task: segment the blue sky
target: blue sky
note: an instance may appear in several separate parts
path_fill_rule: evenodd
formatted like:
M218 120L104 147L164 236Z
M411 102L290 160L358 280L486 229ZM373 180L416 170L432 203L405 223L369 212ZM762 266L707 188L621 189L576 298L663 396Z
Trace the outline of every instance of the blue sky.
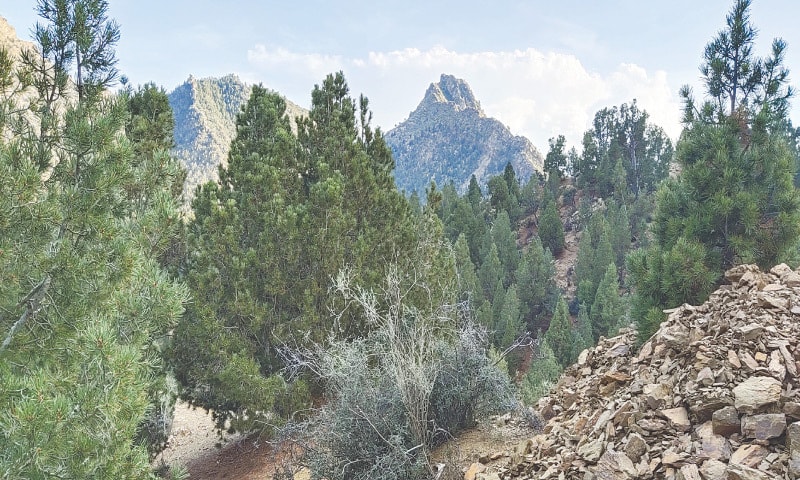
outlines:
M676 93L682 84L694 85L697 96L703 94L698 71L704 46L722 27L733 0L609 1L548 0L520 1L308 1L128 0L111 0L108 13L120 23L122 35L117 51L120 69L135 85L153 81L170 91L191 76L202 77L235 73L248 82L260 82L304 107L309 105L310 91L328 73L343 69L354 95L368 95L376 124L387 130L405 119L418 104L429 84L445 72L467 80L486 113L508 124L514 133L528 136L544 154L548 138L565 133L569 144L578 144L597 110L636 99L654 123L662 126L675 139L679 133L680 102ZM786 65L795 72L791 78L796 88L800 79L800 2L785 0L753 0L751 20L758 29L757 52L766 55L773 37L780 36L789 43ZM36 20L35 0L4 0L0 12L25 40ZM800 125L800 108L793 108L792 121Z

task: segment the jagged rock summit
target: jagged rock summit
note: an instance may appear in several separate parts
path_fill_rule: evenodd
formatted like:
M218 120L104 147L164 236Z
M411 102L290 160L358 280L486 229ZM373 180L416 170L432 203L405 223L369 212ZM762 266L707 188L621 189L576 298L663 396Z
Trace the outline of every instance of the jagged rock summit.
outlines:
M15 29L4 17L0 16L0 47L7 49L12 56L16 56L23 50L29 48L35 48L33 43L22 40L19 38Z
M211 180L218 180L218 165L227 165L227 157L231 143L236 134L236 117L242 105L246 103L251 93L251 86L245 83L236 75L230 74L219 78L197 78L191 75L188 80L168 94L169 101L172 108L175 124L175 145L174 154L180 159L187 171L187 178L184 190L187 197L191 198L196 186ZM287 113L292 121L300 116L307 115L307 111L286 99Z
M393 153L396 165L395 176L398 187L408 192L416 191L422 196L432 180L440 187L451 180L460 191L464 192L473 173L481 185L485 185L490 177L502 172L508 162L512 164L519 178L525 181L536 171L541 171L543 162L541 155L527 138L520 136L514 136L507 127L497 120L486 116L468 84L464 81L453 76L442 74L439 82L430 85L423 99L407 120L388 132L385 138Z
M755 480L800 478L800 291L800 274L782 263L766 273L751 265L740 266L726 272L727 285L722 286L701 306L684 305L671 312L656 334L637 351L635 347L636 331L624 329L618 337L601 340L596 348L583 351L576 364L567 369L550 395L540 400L539 408L547 423L542 433L521 444L506 466L475 477L509 479L596 479Z

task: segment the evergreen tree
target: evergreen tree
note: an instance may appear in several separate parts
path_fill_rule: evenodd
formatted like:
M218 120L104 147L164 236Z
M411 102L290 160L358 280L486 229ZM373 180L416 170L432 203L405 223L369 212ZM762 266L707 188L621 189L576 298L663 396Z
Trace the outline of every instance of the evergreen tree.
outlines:
M546 339L540 339L538 348L527 374L523 378L520 387L524 401L528 404L534 404L543 396L547 395L561 373L562 369Z
M502 287L505 275L498 254L498 248L493 242L490 246L487 256L484 259L478 271L478 277L486 299L489 299L493 301L495 289L499 282Z
M706 46L702 70L710 98L698 109L688 87L682 90L684 101L684 131L675 156L681 167L681 175L662 186L658 193L654 229L656 244L649 247L646 257L636 256L630 263L636 273L633 277L638 299L634 303L640 321L647 310L673 307L689 300L702 301L725 270L738 263L754 262L767 269L793 246L800 231L800 199L792 183L794 159L782 131L789 99L793 93L787 84L788 72L783 66L785 42L774 40L771 55L764 59L753 56L755 29L749 22L749 0L738 0L727 18L727 26ZM679 270L665 263L674 259L685 269ZM683 259L676 258L682 251L691 255Z
M478 306L482 304L483 298L483 291L480 285L474 264L472 263L468 246L465 235L462 233L458 238L454 246L454 257L458 279L458 291L461 299L465 300L469 299L472 306Z
M597 342L601 336L607 336L617 334L610 330L620 323L625 314L625 310L623 301L619 294L619 286L617 272L615 265L611 262L608 266L603 278L600 282L598 286L594 302L591 308L591 322L594 342Z
M575 339L575 347L574 356L577 357L582 351L595 345L596 343L592 330L592 323L589 317L589 310L585 304L580 304L576 322Z
M533 331L542 326L544 319L552 314L558 295L558 291L555 281L555 266L552 256L549 251L544 249L539 238L534 237L524 253L518 269L515 275L518 287L519 297L522 304L522 312L529 329Z
M504 283L507 287L513 280L514 273L519 265L520 253L516 241L516 233L512 231L509 217L506 212L500 212L494 222L491 228L491 234L492 244L496 245L498 253L504 272Z
M134 138L134 145L123 134L129 115L127 96L105 93L116 77L114 46L119 36L119 26L107 17L107 2L74 0L58 2L42 1L37 8L44 21L33 31L40 49L25 52L17 64L4 52L0 53L0 90L3 96L26 90L25 103L15 104L14 97L0 106L0 167L5 181L0 182L0 320L0 409L0 464L6 478L150 478L147 449L135 441L163 374L159 340L177 324L187 292L163 271L157 261L177 233L178 217L174 180L181 174L178 164L163 152L154 152Z
M565 247L565 242L564 227L559 215L557 207L557 202L551 198L546 198L539 224L539 236L545 248L547 248L552 252L554 256L559 256Z
M553 317L549 327L546 332L544 338L551 347L555 357L559 364L564 368L570 365L575 359L574 334L575 329L572 324L568 313L568 309L565 301L563 297L558 299Z
M406 200L397 190L392 177L393 160L379 130L372 131L367 99L360 97L358 104L350 97L342 73L328 76L312 93L312 106L309 116L299 122L297 137L291 130L283 98L256 85L237 119L237 135L231 146L227 168L220 169L220 184L207 184L200 189L193 203L195 218L189 227L190 264L187 278L198 297L176 332L174 355L178 376L191 402L215 410L220 428L229 419L233 429L243 431L275 425L296 411L304 400L304 382L288 384L280 374L283 364L277 350L285 343L323 342L330 337L350 339L370 333L364 312L335 303L342 299L328 295L331 279L345 268L355 283L371 289L384 279L389 260L403 270L418 273L420 282L408 286L407 302L443 302L455 273L452 257L442 242L442 226L430 201L419 217L413 216ZM438 290L420 289L421 284L437 286Z
M508 289L504 297L501 311L496 326L498 333L498 341L497 346L501 349L506 349L526 330L520 309L520 303L516 285L512 284ZM522 357L516 355L511 355L508 359L509 374L515 372L519 366Z

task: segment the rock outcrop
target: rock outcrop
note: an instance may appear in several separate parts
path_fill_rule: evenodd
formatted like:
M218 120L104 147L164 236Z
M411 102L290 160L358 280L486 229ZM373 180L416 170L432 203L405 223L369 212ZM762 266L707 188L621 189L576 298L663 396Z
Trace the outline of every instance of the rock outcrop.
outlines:
M393 153L396 165L395 176L398 188L407 192L416 191L421 197L432 180L440 187L451 180L462 194L466 189L473 174L481 185L485 185L490 177L502 173L507 163L511 163L520 179L526 182L533 173L542 169L543 161L541 154L526 137L513 135L507 127L497 120L486 116L465 80L442 74L439 82L430 85L423 99L407 120L386 133L386 141Z
M218 167L227 165L227 157L231 142L236 134L236 117L242 106L249 98L252 87L242 81L235 75L227 75L220 78L199 78L191 77L167 95L172 108L175 124L175 145L174 153L181 161L187 171L187 178L184 190L185 196L189 199L193 196L196 186L218 178ZM288 115L293 121L300 116L306 116L309 112L286 99Z
M750 265L736 267L725 274L729 284L721 287L701 306L684 305L670 312L669 318L640 350L635 347L636 332L624 329L618 337L602 339L595 348L582 352L576 364L566 370L550 397L543 398L538 405L547 422L542 434L538 435L503 468L496 472L501 479L657 479L698 480L800 478L800 274L782 263L765 273Z

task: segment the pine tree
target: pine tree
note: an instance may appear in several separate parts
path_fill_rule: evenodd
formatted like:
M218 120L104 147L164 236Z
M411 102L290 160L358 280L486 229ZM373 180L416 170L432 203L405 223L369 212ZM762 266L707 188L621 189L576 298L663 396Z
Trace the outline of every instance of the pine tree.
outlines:
M479 306L483 300L483 291L480 285L474 264L472 263L468 246L465 235L462 233L458 238L453 248L456 268L458 276L458 291L461 299L465 300L469 299L472 306Z
M520 389L524 401L528 404L534 404L543 396L547 395L550 389L556 381L561 373L562 369L546 339L540 339L538 348L529 370L521 382Z
M354 283L371 290L384 281L390 267L417 275L417 281L408 278L404 301L421 309L456 301L448 295L455 290L455 266L449 245L443 244L443 227L433 210L441 207L441 192L431 189L431 196L437 196L416 217L393 182L393 159L380 131L372 129L367 98L352 99L342 73L329 76L313 90L310 116L299 121L297 136L291 130L283 98L256 85L237 119L237 135L232 144L227 167L220 170L220 183L202 186L193 203L195 218L189 227L190 258L187 277L197 297L176 333L174 357L178 376L191 402L215 410L218 427L230 419L232 430L268 430L301 408L308 397L304 379L288 384L280 374L284 366L279 348L286 345L322 344L331 338L352 339L370 334L368 315L356 308L348 308L341 297L329 295L331 283L343 270Z
M574 328L570 320L566 303L563 297L558 300L554 314L549 327L545 333L544 338L551 347L558 363L564 368L570 365L575 359L574 344Z
M497 246L491 243L487 255L484 259L478 271L478 276L485 298L493 300L495 288L498 283L502 286L505 275L498 254Z
M738 263L754 262L767 269L776 262L795 244L800 230L800 198L792 183L793 158L782 129L792 91L787 82L788 72L783 66L786 44L781 40L774 40L771 56L762 59L752 55L756 32L749 20L749 0L738 0L727 18L727 26L706 46L702 71L710 98L698 108L689 88L681 89L684 100L684 132L677 148L676 158L681 167L681 176L665 183L658 192L654 228L656 243L642 256L635 256L630 263L637 295L634 305L640 322L651 309L671 308L685 301L702 301L726 269ZM675 260L683 268L677 269L665 262ZM679 258L679 253L689 253L689 257Z
M610 330L620 323L625 314L625 310L623 301L619 294L619 287L617 271L615 266L612 262L608 266L603 278L600 282L598 286L594 302L591 308L591 323L593 332L594 342L597 342L601 336L607 336L617 334Z
M107 2L73 0L60 2L40 1L37 9L45 21L34 29L40 50L24 52L19 62L1 61L7 69L0 76L3 95L26 89L25 104L3 103L0 122L0 166L4 179L0 184L0 285L0 409L0 464L5 477L14 478L146 478L151 475L146 447L135 440L153 400L151 394L164 373L159 340L176 325L187 292L161 269L158 260L177 233L178 217L174 180L181 174L177 163L163 152L154 153L134 138L134 145L123 134L130 113L126 96L106 93L116 77L114 46L119 36L119 27L107 17ZM19 86L9 82L10 72L18 73Z
M576 322L575 339L575 347L573 355L577 358L577 357L582 351L595 345L596 343L592 330L592 324L589 315L589 308L584 304L580 304Z
M551 198L546 198L539 224L539 236L545 248L548 248L555 257L559 256L565 247L565 242L564 227L559 215L557 207L557 202Z
M555 281L555 266L552 256L549 251L544 249L538 237L534 237L523 254L519 267L515 275L524 317L529 328L534 332L543 322L545 317L549 317L553 313L558 295L558 291Z

